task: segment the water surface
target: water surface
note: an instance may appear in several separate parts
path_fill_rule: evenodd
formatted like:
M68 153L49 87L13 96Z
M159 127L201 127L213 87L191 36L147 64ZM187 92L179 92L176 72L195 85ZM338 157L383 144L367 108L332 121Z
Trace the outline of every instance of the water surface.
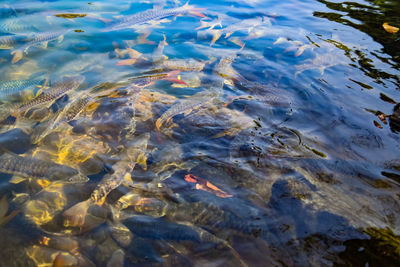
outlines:
M355 1L349 2L314 0L270 1L266 0L190 1L191 12L181 12L124 28L112 28L115 24L131 15L154 8L152 15L183 6L184 2L164 0L154 1L6 1L0 3L0 131L1 161L0 204L1 262L6 266L203 266L395 266L399 260L400 208L399 114L400 65L399 48L400 6L398 1ZM12 167L7 163L10 158L17 163ZM39 170L33 166L47 166Z

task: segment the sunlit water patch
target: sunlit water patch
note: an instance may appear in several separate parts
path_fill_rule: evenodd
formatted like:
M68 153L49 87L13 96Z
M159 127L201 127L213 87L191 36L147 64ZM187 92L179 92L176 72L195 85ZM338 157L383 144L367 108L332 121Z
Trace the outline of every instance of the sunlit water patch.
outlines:
M191 1L187 3L176 0L138 1L9 1L0 3L0 233L2 237L0 259L4 266L198 266L202 265L223 266L395 266L399 261L400 191L399 130L400 132L399 19L400 5L395 1L364 1L348 2L315 0L267 1Z

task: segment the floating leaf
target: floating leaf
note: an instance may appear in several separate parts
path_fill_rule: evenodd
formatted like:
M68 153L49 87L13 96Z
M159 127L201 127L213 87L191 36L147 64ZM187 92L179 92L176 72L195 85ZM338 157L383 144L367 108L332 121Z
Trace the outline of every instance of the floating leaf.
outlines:
M54 16L59 17L60 17L68 19L72 19L80 17L84 17L87 15L85 14L78 14L67 13L63 14L57 14Z
M382 27L384 28L386 32L394 34L398 32L399 30L399 28L389 25L386 21L385 23L383 23Z

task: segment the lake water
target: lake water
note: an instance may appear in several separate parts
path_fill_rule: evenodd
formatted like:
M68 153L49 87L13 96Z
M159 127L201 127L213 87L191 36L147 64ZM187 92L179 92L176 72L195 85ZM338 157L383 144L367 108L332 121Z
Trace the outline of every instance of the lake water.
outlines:
M0 2L0 266L397 266L400 259L400 93L400 16L399 1L273 0L190 1L189 5L178 0L94 1L5 1Z

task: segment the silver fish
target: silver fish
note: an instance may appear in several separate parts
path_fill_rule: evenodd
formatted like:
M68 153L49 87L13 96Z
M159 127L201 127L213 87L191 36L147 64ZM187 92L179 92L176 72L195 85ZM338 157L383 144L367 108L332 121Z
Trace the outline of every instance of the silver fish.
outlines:
M62 30L60 31L53 31L35 34L31 40L23 47L24 52L27 53L28 49L33 46L42 45L46 47L47 47L47 43L50 41L56 40L58 39L60 43L63 39L63 36L71 30Z
M0 97L6 97L17 94L18 93L28 88L41 85L45 83L46 79L31 79L27 80L16 80L4 81L0 81Z
M80 84L86 79L82 76L71 78L67 78L48 89L35 98L18 106L16 109L17 112L22 113L33 107L55 100L65 94L70 90L74 90L80 86Z
M187 2L184 6L176 8L166 9L151 9L131 15L123 17L114 23L110 25L103 30L105 32L118 30L130 28L136 25L140 25L156 19L161 19L173 16L181 15L185 15L189 14L202 17L206 17L200 13L203 9L190 6Z

